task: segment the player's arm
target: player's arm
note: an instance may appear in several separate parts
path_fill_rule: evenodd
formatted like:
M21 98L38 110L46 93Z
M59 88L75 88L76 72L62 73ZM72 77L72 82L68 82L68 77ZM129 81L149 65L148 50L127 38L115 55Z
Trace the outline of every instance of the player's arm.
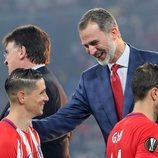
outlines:
M157 132L158 134L158 128L155 126L152 127L152 128L145 130L147 131L142 132L142 134L139 141L136 153L136 157L134 158L143 158L147 157L154 158L158 157L158 137Z

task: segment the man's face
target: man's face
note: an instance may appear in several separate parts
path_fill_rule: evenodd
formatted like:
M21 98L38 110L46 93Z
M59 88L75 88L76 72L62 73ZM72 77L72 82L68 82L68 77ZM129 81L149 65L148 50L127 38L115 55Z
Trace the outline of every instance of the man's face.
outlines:
M99 64L104 65L108 64L108 63L112 62L113 59L115 54L116 48L116 43L111 32L107 33L101 31L97 24L93 22L90 22L87 27L83 30L81 30L79 31L80 37L82 44L85 48L87 52L97 60Z
M16 46L15 42L9 42L6 47L4 53L5 58L4 63L5 64L7 65L9 74L15 69L20 67L19 64L19 59L18 54L21 48L17 45Z
M43 113L43 109L45 104L49 99L47 95L45 89L46 91L45 83L43 79L41 79L37 81L36 84L37 87L33 90L29 90L31 91L25 93L25 109L28 114L31 115L32 118L36 116L42 115Z

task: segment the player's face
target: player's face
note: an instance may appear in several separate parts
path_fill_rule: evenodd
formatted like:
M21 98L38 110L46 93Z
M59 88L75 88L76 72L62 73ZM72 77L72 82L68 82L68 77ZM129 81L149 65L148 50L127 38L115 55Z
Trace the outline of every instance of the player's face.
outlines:
M25 105L25 109L29 115L30 113L32 117L39 116L37 115L42 115L43 113L43 109L45 104L49 99L47 95L45 89L46 91L45 83L43 79L41 79L37 81L36 84L37 87L33 90L31 90L29 94L26 94L25 99L26 100Z
M112 62L113 59L116 51L116 43L111 32L107 33L104 32L100 30L99 26L96 23L92 22L94 23L89 23L87 27L83 30L81 30L79 31L80 37L82 44L85 48L89 55L93 56L98 62L99 64L104 65L108 64L108 63Z

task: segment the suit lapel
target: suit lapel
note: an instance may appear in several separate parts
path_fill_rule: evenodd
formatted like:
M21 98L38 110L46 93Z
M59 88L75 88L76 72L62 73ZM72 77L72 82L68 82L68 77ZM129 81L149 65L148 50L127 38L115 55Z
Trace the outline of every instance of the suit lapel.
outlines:
M144 63L144 61L141 56L138 50L137 50L132 47L130 47L130 55L128 67L127 77L125 90L124 97L123 113L123 117L124 117L130 112L133 110L134 100L131 88L131 82L133 77L134 71L135 73L136 68Z
M110 74L108 66L99 66L102 68L97 69L97 72L96 72L99 79L100 80L98 85L100 85L101 82L102 84L103 85L99 87L99 89L104 95L99 96L101 97L101 98L100 102L104 104L102 105L108 119L110 124L111 124L113 128L113 126L118 120L115 106L113 96L111 87Z

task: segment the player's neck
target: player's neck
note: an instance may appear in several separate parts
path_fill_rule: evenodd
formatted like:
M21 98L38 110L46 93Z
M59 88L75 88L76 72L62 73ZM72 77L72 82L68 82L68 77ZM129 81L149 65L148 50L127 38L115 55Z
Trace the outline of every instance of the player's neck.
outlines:
M138 112L142 113L152 121L156 122L155 121L157 120L157 116L155 114L151 103L140 101L138 101L137 103L136 101L133 112Z
M24 114L20 113L22 114L19 114L15 112L13 112L11 111L7 117L7 118L13 122L16 126L18 128L24 131L27 131L29 126L31 126L31 123L32 119L28 117Z

